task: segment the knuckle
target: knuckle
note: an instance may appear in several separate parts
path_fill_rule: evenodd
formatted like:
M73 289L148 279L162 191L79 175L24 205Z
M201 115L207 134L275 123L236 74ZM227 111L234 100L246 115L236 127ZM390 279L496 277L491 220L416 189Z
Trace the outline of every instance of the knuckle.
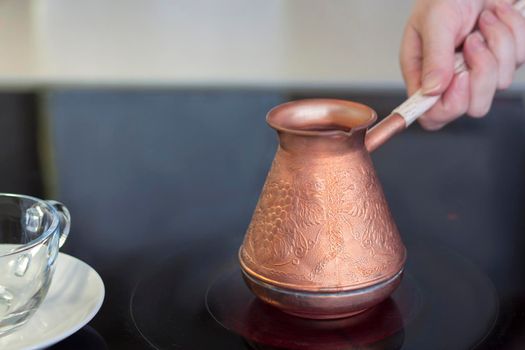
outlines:
M443 105L444 109L444 113L448 118L450 120L454 119L466 113L468 109L469 103L469 94L463 89L457 88L453 91L449 91L449 95L447 97L447 102Z
M514 36L510 29L508 29L503 23L496 25L495 24L494 28L486 29L483 33L486 39L486 43L489 49L498 55L502 55L508 53L509 47L513 47L514 43Z
M448 116L446 121L449 121L459 117L460 116L466 113L468 109L468 99L465 97L458 98L453 101L447 104L444 109L444 115Z
M468 115L475 118L480 118L484 116L486 114L481 111L482 110L476 109L472 109L468 111Z
M512 14L512 18L510 18L508 25L512 29L517 31L521 31L525 30L525 19L523 15L518 11L514 11L510 14Z
M507 65L507 66L502 68L502 72L499 75L498 83L497 85L497 89L501 90L506 89L510 87L512 83L514 78L515 68L514 62L512 62Z
M525 59L525 17L515 10L512 17L508 19L506 23L509 28L511 32L513 37L516 50L516 59L519 65L520 64L524 63Z
M499 83L498 81L497 89L502 90L509 88L511 86L513 79L511 78L502 78L504 79L500 79Z
M465 114L468 108L467 106L459 105L457 107L449 111L449 120L453 120L458 118L464 114Z
M491 103L487 104L485 104L477 106L471 106L468 111L468 115L472 116L470 117L480 118L485 116L490 111Z
M518 67L524 63L525 63L525 29L524 32L524 40L516 43L516 63Z
M425 119L421 119L420 118L419 123L423 129L430 131L436 131L442 128L445 124L439 123L433 122L435 121L430 121Z
M517 50L516 57L516 61L517 67L519 67L525 63L525 42L522 47L521 46L519 50Z
M432 122L435 124L444 125L458 118L466 112L467 107L459 104L453 104L455 105L450 105L442 109L440 114L434 118L433 118Z
M460 105L456 112L456 116L458 117L465 114L468 110L468 102L465 101L465 102Z
M488 80L497 81L498 79L499 72L498 65L498 61L494 54L491 52L487 50L487 51L478 66L478 70L482 73L487 75L486 76Z
M453 111L450 110L444 106L435 106L429 111L420 119L420 123L423 128L427 130L436 130L441 129L445 125L451 121L457 118Z
M498 61L495 55L489 48L485 46L485 48L474 53L469 53L468 58L468 64L472 70L488 75L493 78L497 76L497 71Z

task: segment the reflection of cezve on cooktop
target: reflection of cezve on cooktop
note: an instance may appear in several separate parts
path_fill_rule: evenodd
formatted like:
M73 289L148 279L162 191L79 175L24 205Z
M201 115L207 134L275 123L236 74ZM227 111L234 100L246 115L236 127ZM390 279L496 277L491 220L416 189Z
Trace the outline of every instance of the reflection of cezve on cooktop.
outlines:
M237 243L225 238L221 243L196 245L167 257L149 270L136 286L131 301L131 314L136 327L149 344L158 349L208 349L212 348L237 349L434 349L468 349L480 344L492 329L498 314L497 296L491 281L464 258L445 247L427 243L408 246L409 256L401 285L387 301L356 316L333 320L309 320L288 315L259 301L249 290L243 280L236 258Z

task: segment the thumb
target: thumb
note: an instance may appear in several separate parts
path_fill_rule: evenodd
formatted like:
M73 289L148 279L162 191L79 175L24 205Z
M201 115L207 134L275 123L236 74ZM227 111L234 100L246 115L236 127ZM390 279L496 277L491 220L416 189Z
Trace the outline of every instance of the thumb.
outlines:
M423 48L422 67L422 93L428 95L439 95L443 93L451 82L454 73L455 33L451 30L446 28L445 21L442 20L434 25L430 19L421 34Z

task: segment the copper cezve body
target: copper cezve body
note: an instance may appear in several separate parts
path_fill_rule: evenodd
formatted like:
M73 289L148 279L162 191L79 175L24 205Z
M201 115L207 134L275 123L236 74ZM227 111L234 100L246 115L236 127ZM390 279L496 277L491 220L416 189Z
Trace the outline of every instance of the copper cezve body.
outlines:
M267 115L267 122L279 133L279 146L239 253L240 262L245 279L250 288L258 297L288 313L309 318L333 318L349 316L361 312L387 298L400 282L406 253L368 153L386 140L379 128L365 138L367 129L376 119L376 113L368 107L348 101L319 99L286 103L275 108ZM397 125L395 117L388 125L381 126L389 133L395 128L402 129L404 124Z

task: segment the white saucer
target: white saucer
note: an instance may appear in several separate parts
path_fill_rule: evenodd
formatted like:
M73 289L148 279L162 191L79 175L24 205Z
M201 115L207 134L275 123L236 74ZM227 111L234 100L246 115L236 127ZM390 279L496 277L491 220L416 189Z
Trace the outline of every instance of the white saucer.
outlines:
M27 323L19 329L10 334L0 338L0 349L4 350L37 349L48 347L73 334L89 322L99 310L103 302L105 291L103 282L97 272L88 265L80 260L68 255L60 253L56 262L56 270L48 293L42 304L37 311Z

